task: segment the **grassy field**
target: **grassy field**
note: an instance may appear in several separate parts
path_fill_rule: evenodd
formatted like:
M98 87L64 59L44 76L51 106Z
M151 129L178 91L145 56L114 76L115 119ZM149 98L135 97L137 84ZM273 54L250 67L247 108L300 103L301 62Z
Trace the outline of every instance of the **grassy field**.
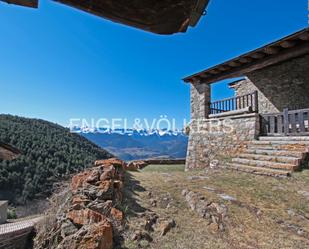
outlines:
M166 248L173 249L198 249L209 248L254 249L262 248L273 249L300 249L309 248L309 170L293 174L291 178L281 179L259 176L227 170L216 170L184 172L184 165L150 165L141 171L130 173L128 181L129 186L126 191L127 203L127 218L128 230L125 242L126 248L138 248L142 247L162 249ZM228 219L225 231L214 233L210 231L206 220L200 217L189 209L181 193L184 188L201 193L206 199L222 203L228 207ZM176 222L177 226L166 235L162 237L155 231L149 234L154 238L153 242L142 245L132 240L130 236L136 228L143 225L142 212L154 212L161 217L173 218ZM221 198L219 194L224 194L236 199L236 201L228 201ZM158 202L157 206L152 205L153 198Z
M184 172L185 166L186 165L150 165L146 167L140 172L154 172L158 173L171 172Z

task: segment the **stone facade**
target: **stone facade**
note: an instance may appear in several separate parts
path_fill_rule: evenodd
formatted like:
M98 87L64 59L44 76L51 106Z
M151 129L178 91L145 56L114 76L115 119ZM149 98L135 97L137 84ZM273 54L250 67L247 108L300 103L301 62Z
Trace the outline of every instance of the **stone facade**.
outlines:
M209 113L210 113L210 100L211 92L210 85L206 84L193 84L192 83L190 92L191 96L191 119L194 120L194 119L207 118Z
M229 157L238 153L243 149L247 142L257 137L259 133L259 115L255 113L249 113L251 114L246 114L218 119L212 119L196 120L192 121L190 128L190 132L186 163L186 170L197 168L207 168L212 162L228 160Z
M236 96L247 94L257 90L258 92L259 113L268 113L281 112L285 107L291 110L309 108L309 55L304 55L306 56L296 58L285 62L261 69L247 74L247 79L232 86L236 91Z

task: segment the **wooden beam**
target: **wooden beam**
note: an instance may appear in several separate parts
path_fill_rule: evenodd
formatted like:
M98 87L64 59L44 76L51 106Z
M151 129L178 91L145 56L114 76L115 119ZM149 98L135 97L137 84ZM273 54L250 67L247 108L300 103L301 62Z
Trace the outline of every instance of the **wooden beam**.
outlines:
M300 34L299 38L304 41L308 41L309 39L309 33L305 33L301 35Z
M9 4L13 4L22 6L34 8L38 8L38 0L0 0L1 1L5 2Z
M264 50L265 53L268 54L276 54L281 50L277 47L266 47Z
M230 67L225 65L222 65L217 68L221 71L225 71L230 69Z
M285 41L281 43L280 42L280 46L284 48L290 48L295 46L296 44L296 42L294 41Z
M256 53L255 53L251 55L250 56L255 59L260 59L266 56L264 55L266 54L258 52Z
M212 70L210 70L209 73L212 74L216 74L220 73L220 70L214 69Z
M241 65L241 63L234 61L232 61L227 64L232 67L237 67Z
M212 77L203 78L201 83L206 83L210 84L215 82L229 78L241 77L242 76L246 75L246 74L259 69L276 64L280 62L288 60L305 54L309 54L309 43L305 43L296 47L284 50L282 50L279 54L271 55L257 61L253 61L252 63L244 64L243 65L239 67L233 68L230 70L217 75L213 75Z
M243 57L238 60L242 63L249 63L253 61L253 59L249 57Z

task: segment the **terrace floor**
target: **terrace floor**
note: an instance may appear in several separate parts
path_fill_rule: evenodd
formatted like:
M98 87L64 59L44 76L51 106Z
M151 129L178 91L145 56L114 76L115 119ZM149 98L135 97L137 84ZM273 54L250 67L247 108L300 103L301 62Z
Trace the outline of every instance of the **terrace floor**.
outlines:
M283 179L254 175L226 170L216 170L184 172L184 165L151 165L139 172L129 173L126 190L126 203L123 208L126 212L127 222L127 227L124 238L125 248L158 248L189 249L204 248L255 249L259 248L264 249L290 248L297 249L309 248L309 169L294 173L292 177ZM216 232L209 229L208 221L189 209L184 197L181 193L184 188L202 194L206 199L228 206L228 217L225 230ZM132 241L132 234L145 223L143 213L154 212L161 218L173 218L176 222L176 227L171 229L165 236L161 236L157 230L149 233L153 240L150 244L146 241ZM157 204L153 205L155 199Z

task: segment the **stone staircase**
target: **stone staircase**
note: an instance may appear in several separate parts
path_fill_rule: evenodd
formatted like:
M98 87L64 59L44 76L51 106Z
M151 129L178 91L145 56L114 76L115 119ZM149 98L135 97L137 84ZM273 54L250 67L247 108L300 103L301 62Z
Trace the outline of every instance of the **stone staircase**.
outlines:
M279 177L286 176L290 176L292 172L300 168L301 164L309 153L309 137L291 137L287 136L285 137L261 137L257 140L248 142L247 147L243 152L232 159L231 163L227 163L227 168L261 175L275 176Z

